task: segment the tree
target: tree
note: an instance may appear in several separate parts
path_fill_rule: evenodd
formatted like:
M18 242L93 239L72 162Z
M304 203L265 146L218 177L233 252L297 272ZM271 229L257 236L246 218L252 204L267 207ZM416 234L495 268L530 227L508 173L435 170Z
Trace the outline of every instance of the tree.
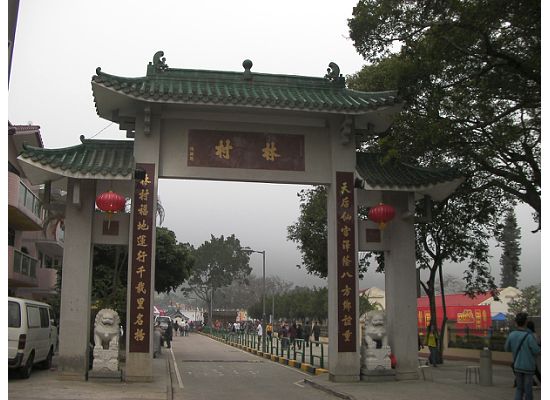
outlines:
M443 278L443 285L444 291L449 294L460 293L465 293L466 287L464 280L454 275L448 273L444 273ZM438 281L435 286L435 290L436 294L441 294L442 286Z
M315 186L314 188L301 190L298 194L300 201L300 215L296 223L287 227L287 238L297 244L302 256L302 264L308 273L326 279L328 270L327 257L328 232L327 221L327 191L326 186ZM368 257L359 259L359 277L361 278L369 266Z
M298 243L298 248L301 252L302 256L302 264L308 273L325 279L327 275L327 208L326 204L327 200L327 190L325 186L316 186L310 189L302 190L297 194L300 199L300 215L297 222L286 229L288 233L287 238L292 241Z
M370 63L348 81L351 88L367 91L397 89L406 106L388 132L373 138L370 146L380 146L389 157L398 157L416 162L440 160L458 166L470 176L476 176L476 190L497 189L501 203L511 198L529 204L535 212L535 219L540 230L541 194L541 23L540 1L528 0L497 2L489 0L471 1L436 1L360 0L349 21L350 35L358 52Z
M443 354L443 337L447 320L443 266L448 262L466 266L463 277L465 284L465 293L471 296L482 293L491 292L494 296L498 295L496 285L489 269L488 241L491 235L499 205L494 203L491 196L485 196L478 192L472 192L468 182L466 182L446 200L438 203L434 203L431 222L424 224L415 224L416 240L416 255L418 268L429 271L428 278L420 283L429 300L431 317L430 326L432 332L439 332L439 355ZM436 289L436 279L439 279L439 287L442 300L442 308L443 314L441 326L437 326ZM419 209L423 208L423 202L419 202Z
M520 258L521 250L519 242L521 238L521 230L518 226L514 211L511 208L506 215L502 230L496 237L502 248L502 253L500 258L501 270L501 287L505 288L511 286L517 288L519 273L521 270L519 258Z
M218 238L211 235L211 240L203 243L201 246L194 250L195 263L190 277L188 281L188 287L181 289L185 293L193 292L200 299L209 305L209 310L212 306L212 299L214 292L218 289L229 286L234 281L245 282L253 269L249 266L249 256L242 248L238 239L233 234L225 239L223 235Z
M298 286L285 293L281 293L275 296L275 313L277 319L292 320L313 320L315 319L320 321L326 319L328 315L328 291L327 287L319 288L300 287ZM262 314L262 304L260 300L248 308L249 315L254 318L261 318Z
M257 302L261 302L263 287L263 279L252 274L244 281L235 280L228 286L220 288L213 294L213 303L225 309L247 309ZM265 284L266 290L266 307L269 311L273 295L285 293L289 291L293 284L285 281L276 276L267 276Z
M156 236L156 258L155 281L155 289L157 293L168 292L175 290L186 280L189 278L194 262L192 254L192 247L188 244L178 243L174 232L162 227L157 227Z
M509 308L509 319L513 320L516 314L520 312L526 312L530 316L541 316L541 299L540 286L533 285L527 287L523 290L521 295L509 302L508 306Z

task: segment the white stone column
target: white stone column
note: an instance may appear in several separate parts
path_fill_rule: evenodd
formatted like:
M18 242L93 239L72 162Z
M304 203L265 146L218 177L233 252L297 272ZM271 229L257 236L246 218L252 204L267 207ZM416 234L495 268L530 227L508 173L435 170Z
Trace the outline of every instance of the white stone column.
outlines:
M328 188L327 215L328 237L327 273L328 289L328 324L329 346L329 379L336 382L360 381L360 349L359 326L359 302L357 297L355 303L355 312L356 318L353 337L356 342L356 352L338 352L338 327L338 274L337 268L338 264L337 251L337 217L336 212L338 205L336 201L337 197L336 176L336 171L345 172L354 172L356 167L355 142L353 137L349 140L341 135L340 130L342 120L336 118L330 121L330 129L332 174L331 183ZM358 296L358 284L357 253L355 250L355 295ZM355 222L355 249L357 249L357 227L359 223ZM357 200L355 200L354 220L357 221L356 216ZM354 191L352 186L351 191Z
M149 177L154 183L154 188L152 208L149 212L153 213L153 225L156 219L159 165L161 134L160 116L139 114L136 120L134 151L134 158L136 163L148 163L155 164L155 177ZM130 334L126 338L126 364L124 377L126 381L144 382L153 380L153 353L154 349L153 340L154 335L153 328L153 308L155 279L156 227L152 228L152 245L150 257L151 261L151 286L148 295L150 299L150 308L142 311L149 314L150 325L143 327L149 341L149 353L130 352ZM129 283L127 295L127 311L126 332L131 332L130 307L131 292L136 289ZM133 253L133 222L130 226L128 255ZM128 283L132 274L132 260L129 256L128 269ZM133 204L130 220L133 221L136 210Z
M412 217L403 219L404 214L415 205L411 197L413 193L401 192L384 192L383 197L383 202L396 208L396 214L394 220L386 225L384 234L389 243L389 250L385 252L385 285L387 325L391 349L397 360L396 376L397 380L418 379L418 345L417 315L416 278L414 221Z
M95 180L79 180L69 179L65 216L65 233L62 275L58 368L60 379L75 380L85 380L87 376L89 356L91 305L92 250L92 229L96 195L95 190Z

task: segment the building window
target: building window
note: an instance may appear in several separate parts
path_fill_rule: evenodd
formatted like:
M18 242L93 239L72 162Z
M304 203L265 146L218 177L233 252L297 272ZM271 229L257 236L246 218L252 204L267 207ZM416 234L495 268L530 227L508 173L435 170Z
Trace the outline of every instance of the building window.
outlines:
M8 227L8 245L10 246L14 246L15 242L15 230L11 228Z

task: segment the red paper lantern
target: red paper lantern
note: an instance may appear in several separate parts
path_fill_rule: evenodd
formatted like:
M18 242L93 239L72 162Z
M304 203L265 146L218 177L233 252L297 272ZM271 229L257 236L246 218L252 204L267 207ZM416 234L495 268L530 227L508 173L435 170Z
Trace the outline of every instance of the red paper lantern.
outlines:
M368 219L378 223L380 229L383 230L385 227L387 222L391 221L395 216L395 208L391 206L386 204L380 203L380 204L371 208L368 213Z
M124 196L121 195L110 190L101 194L96 197L96 206L102 211L106 212L110 214L122 211L125 207L126 200Z

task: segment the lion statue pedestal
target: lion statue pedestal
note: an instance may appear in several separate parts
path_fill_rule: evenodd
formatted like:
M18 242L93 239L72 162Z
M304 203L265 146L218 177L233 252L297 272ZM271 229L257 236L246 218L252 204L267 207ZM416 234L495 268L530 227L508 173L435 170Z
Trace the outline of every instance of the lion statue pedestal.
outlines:
M117 312L111 309L102 309L97 314L95 319L94 332L93 364L92 371L94 374L101 373L115 373L116 376L120 375L119 368L119 363L118 359L119 353L120 319Z
M378 310L374 310L366 314L363 336L361 347L361 380L372 381L395 380L395 372L391 367L391 358L390 360L391 349L388 343L386 328L385 312Z

